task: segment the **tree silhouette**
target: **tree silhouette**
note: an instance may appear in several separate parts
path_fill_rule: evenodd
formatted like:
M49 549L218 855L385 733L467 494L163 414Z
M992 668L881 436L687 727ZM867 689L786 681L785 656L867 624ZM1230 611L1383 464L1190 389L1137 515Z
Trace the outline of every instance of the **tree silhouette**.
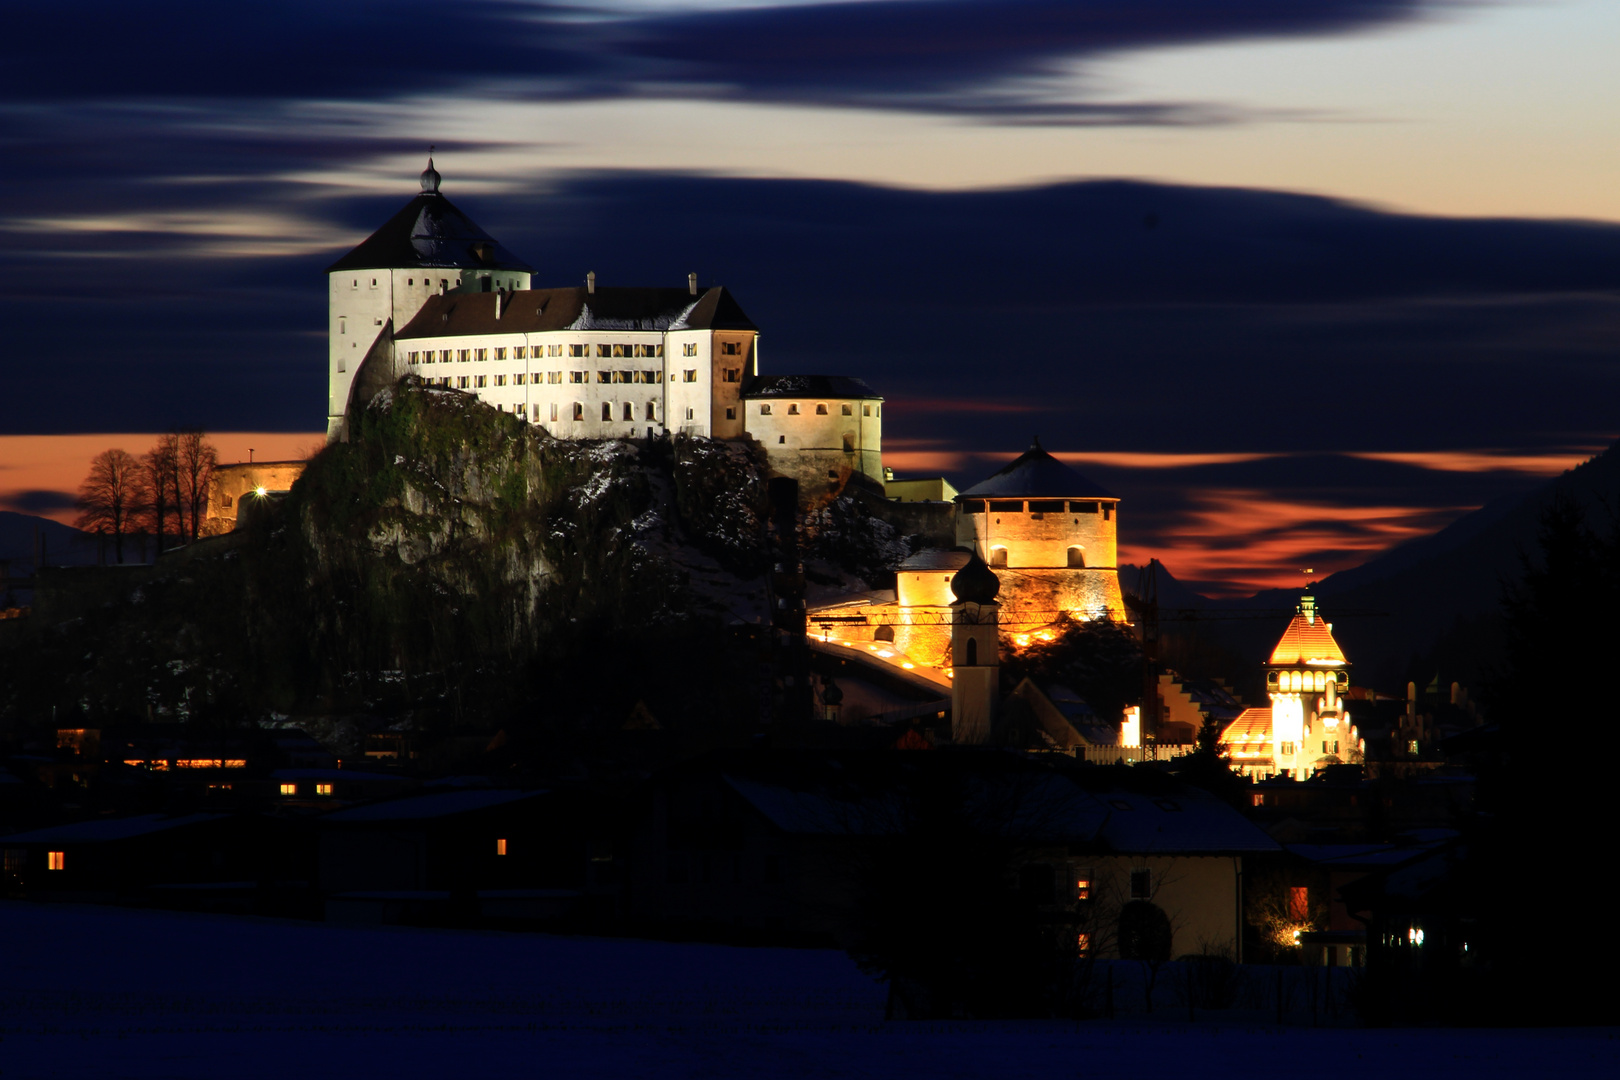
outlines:
M82 530L111 535L114 541L115 558L120 564L123 560L123 538L138 522L144 503L145 480L140 460L121 448L103 450L92 459L90 471L78 490L77 505L81 512L74 525Z

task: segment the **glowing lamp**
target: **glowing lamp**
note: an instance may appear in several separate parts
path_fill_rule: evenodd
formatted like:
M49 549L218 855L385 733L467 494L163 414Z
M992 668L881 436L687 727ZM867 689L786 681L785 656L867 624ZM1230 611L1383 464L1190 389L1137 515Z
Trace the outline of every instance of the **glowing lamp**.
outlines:
M255 496L262 498L267 495L267 489L262 485L255 488Z

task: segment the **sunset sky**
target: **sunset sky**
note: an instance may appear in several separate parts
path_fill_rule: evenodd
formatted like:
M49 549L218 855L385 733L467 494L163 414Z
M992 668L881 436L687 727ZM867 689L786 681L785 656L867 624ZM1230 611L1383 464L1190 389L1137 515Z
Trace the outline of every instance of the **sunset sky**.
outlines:
M1121 559L1160 556L1178 577L1223 594L1297 580L1300 567L1335 570L1574 464L1620 435L1620 5L1610 0L909 0L641 2L186 0L144 6L89 0L13 6L0 45L0 312L10 336L0 444L0 507L71 519L70 491L94 447L144 448L156 431L191 423L216 431L226 458L311 446L324 424L324 268L405 203L433 143L448 196L537 270L536 285L683 283L688 270L731 288L761 329L761 370L856 373L886 395L886 461L904 473L940 472L970 484L1039 437L1122 498Z

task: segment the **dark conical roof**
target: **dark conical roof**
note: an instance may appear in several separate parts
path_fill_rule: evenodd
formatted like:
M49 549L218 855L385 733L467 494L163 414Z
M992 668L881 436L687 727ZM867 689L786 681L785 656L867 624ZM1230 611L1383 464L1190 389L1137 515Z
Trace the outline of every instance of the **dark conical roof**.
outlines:
M1118 499L1114 495L1053 457L1042 448L1037 438L1025 453L989 478L961 492L957 498L1071 498Z
M975 551L964 566L951 577L950 588L958 601L981 604L993 603L1000 589L999 578Z
M531 267L492 238L437 190L439 178L431 163L421 182L424 190L368 238L328 268L328 272L358 269L448 268L479 268L533 272Z

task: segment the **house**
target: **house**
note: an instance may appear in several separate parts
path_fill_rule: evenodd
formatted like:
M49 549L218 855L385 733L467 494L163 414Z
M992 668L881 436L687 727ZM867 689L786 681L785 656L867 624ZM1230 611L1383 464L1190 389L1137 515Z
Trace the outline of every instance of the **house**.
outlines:
M154 814L89 819L0 837L7 882L29 897L99 902L140 900L152 902L151 890L164 887L231 884L251 890L262 874L267 843L264 834L273 824L240 815L211 813Z
M329 921L378 923L533 921L581 914L593 904L611 909L616 891L609 820L596 797L584 792L477 788L443 788L336 810L317 819L317 879Z
M717 753L661 772L648 783L630 816L625 906L631 920L673 932L734 938L738 935L847 944L856 931L866 870L874 856L909 842L930 788L964 792L964 835L995 836L1009 845L1017 887L1030 890L1044 908L1082 925L1078 947L1100 957L1116 955L1120 910L1137 900L1163 910L1173 930L1175 954L1241 949L1244 858L1280 852L1278 844L1221 801L1163 776L1110 768L1052 767L1018 754L984 751L891 751L838 753L760 750Z

